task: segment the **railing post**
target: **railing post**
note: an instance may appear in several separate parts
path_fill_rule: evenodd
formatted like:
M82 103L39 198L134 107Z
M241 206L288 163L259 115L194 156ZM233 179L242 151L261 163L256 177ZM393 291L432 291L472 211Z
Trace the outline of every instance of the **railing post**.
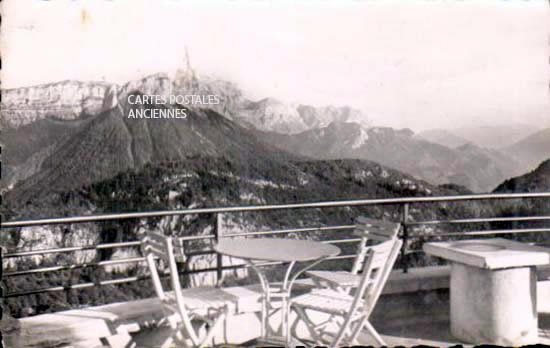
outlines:
M409 211L409 203L405 203L402 207L402 221L401 221L403 228L402 241L403 241L401 250L401 254L403 262L403 273L407 273L408 271L408 260L406 255L406 251L408 242L408 227L407 223Z
M220 285L222 281L223 277L223 257L220 253L216 253L216 274L217 278L216 280L218 285ZM221 240L220 239L222 233L221 226L221 216L218 212L217 214L216 212L215 217L214 234L215 238L215 242L217 243Z
M2 247L0 244L0 322L3 318L3 311L4 299L4 295L3 274L3 262L2 251ZM0 329L0 347L4 347L4 343L2 333ZM1 215L0 217L0 223L1 221Z
M2 245L0 245L0 322L3 318L3 314L4 296L3 275L3 262ZM2 152L2 148L0 145L0 180L2 176L2 175L1 164L2 166L1 156ZM0 330L0 347L4 347L2 332ZM0 214L0 227L2 222L2 217ZM0 194L0 205L2 202L2 197Z

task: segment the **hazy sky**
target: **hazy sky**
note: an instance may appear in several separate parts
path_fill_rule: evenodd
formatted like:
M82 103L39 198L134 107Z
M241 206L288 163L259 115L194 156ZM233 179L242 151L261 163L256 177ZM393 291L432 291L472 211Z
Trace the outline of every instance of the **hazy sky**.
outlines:
M550 50L550 8L546 0L424 0L418 1L360 0L340 1L314 0L269 2L264 0L183 1L171 0L106 0L82 1L3 0L2 81L4 89L68 79L102 80L120 83L158 71L171 72L182 65L185 46L189 48L192 64L199 73L227 79L237 83L250 98L274 97L284 101L323 105L349 105L363 110L376 124L420 130L427 128L519 123L529 123L550 126L549 62Z

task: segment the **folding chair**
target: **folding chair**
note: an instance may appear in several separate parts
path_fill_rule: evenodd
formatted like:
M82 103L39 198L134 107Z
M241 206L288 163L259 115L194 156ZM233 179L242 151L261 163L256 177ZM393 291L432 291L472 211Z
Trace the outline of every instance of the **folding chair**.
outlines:
M361 278L358 272L362 269L370 241L377 242L382 242L397 238L401 225L397 223L373 219L360 216L355 220L356 226L353 234L361 238L357 247L357 253L352 266L351 271L309 271L305 273L320 287L328 287L339 291L343 293L349 293L350 289L358 286Z
M311 336L317 345L328 345L333 348L344 344L355 345L358 336L362 328L366 328L380 346L386 344L369 322L369 317L381 293L396 260L402 244L401 240L394 238L374 246L368 247L359 283L353 295L327 288L321 289L314 289L309 293L295 297L290 303L290 307L306 325ZM318 323L319 312L325 313L329 317ZM334 327L337 332L330 332Z
M175 258L172 238L153 232L148 232L143 242L143 249L150 272L156 293L160 300L171 327L177 330L177 338L184 346L199 347L210 345L217 327L224 321L228 311L227 305L222 299L227 295L220 289L209 287L200 288L196 291L192 291L192 298L186 298L182 291ZM166 292L163 287L157 267L157 261L162 261L167 265L170 275L170 282L173 292ZM175 337L171 337L164 343L164 347L170 345ZM172 320L175 314L178 319L177 321Z

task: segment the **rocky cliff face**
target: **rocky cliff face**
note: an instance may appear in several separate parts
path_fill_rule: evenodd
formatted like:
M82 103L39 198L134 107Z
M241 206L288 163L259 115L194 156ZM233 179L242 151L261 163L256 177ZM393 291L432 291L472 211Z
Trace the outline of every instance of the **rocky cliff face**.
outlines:
M281 134L297 134L305 131L317 129L325 127L334 122L356 122L365 128L372 125L361 111L345 106L341 107L331 106L324 106L318 107L309 105L297 104L287 104L273 98L266 98L256 102L252 101L247 101L243 102L237 112L236 121L250 125L254 128L262 131L275 132Z
M266 98L256 102L249 101L241 105L239 112L239 120L243 121L250 124L255 128L260 130L271 131L284 134L292 134L301 132L310 128L307 125L302 119L296 108L281 102L273 98Z
M242 105L245 101L242 91L235 85L231 82L206 76L199 77L197 73L189 66L185 69L179 69L174 76L173 85L173 91L175 95L214 95L219 97L219 104L204 104L206 105L197 104L193 105L194 107L211 109L221 114L230 119L235 120Z
M200 109L211 109L219 113L245 127L285 134L293 134L326 126L332 122L357 122L365 126L371 126L365 115L358 110L348 107L324 106L320 107L300 104L287 104L272 98L265 98L259 101L248 100L239 88L231 82L206 76L199 77L193 69L189 67L178 70L173 79L163 73L155 74L131 81L121 86L100 82L65 81L22 88L2 90L2 111L0 122L1 127L15 129L46 118L53 118L61 120L75 120L84 115L93 116L115 107L114 98L124 108L127 103L128 94L138 92L147 95L161 95L167 98L171 95L186 95L215 96L220 102L213 104L204 104L196 103L187 106Z
M60 82L21 88L2 90L1 119L2 128L17 128L48 117L52 117L65 120L73 120L78 118L83 115L96 115L102 110L103 100L106 89L111 85L107 83L97 82L64 81Z
M347 106L339 107L334 106L316 107L300 104L302 105L297 106L297 110L304 121L308 126L309 129L326 127L333 122L352 122L357 123L366 128L373 126L366 116L360 111Z
M118 103L127 107L128 101L128 95L137 93L145 95L156 95L164 97L167 101L173 92L172 82L166 74L160 73L158 74L151 75L135 80L129 81L118 89L109 91L109 94L116 95L118 99ZM110 96L111 100L114 96ZM106 104L110 104L107 100Z

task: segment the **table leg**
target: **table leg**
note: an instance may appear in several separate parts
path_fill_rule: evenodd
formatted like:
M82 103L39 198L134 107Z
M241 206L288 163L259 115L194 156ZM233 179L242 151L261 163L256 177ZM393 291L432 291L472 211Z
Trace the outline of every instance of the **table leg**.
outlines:
M285 315L286 315L283 319L286 323L286 332L284 333L286 337L286 345L291 347L291 337L289 321L290 309L290 298L293 285L300 275L318 264L327 258L328 256L319 259L311 263L293 275L287 283L286 278L284 283L286 292L288 296L287 295L287 300L285 303L285 308L286 310ZM288 271L288 276L290 273Z
M288 322L289 318L289 307L288 309L290 295L291 285L292 285L289 281L290 275L293 268L296 262L291 262L288 267L285 273L285 277L282 286L281 290L282 295L281 320L281 334L284 338L287 344L289 341L290 336L288 328L289 328Z
M273 297L277 297L281 298L281 335L277 339L274 334L270 336L279 344L285 344L290 347L291 340L289 320L290 314L290 305L289 301L293 285L299 276L325 259L327 257L316 260L297 272L291 277L292 270L296 262L290 262L285 273L285 276L282 285L273 293L268 280L264 273L251 261L248 261L248 263L258 276L264 294L262 302L261 327L261 337L266 340L270 340L269 323L269 311L272 309L271 304L271 300Z
M270 340L271 339L279 344L285 343L289 341L288 328L288 320L289 312L288 308L290 295L289 291L293 281L289 281L292 270L296 262L289 263L286 270L282 285L278 288L274 288L270 285L269 281L265 275L254 263L250 261L249 264L258 276L263 292L261 320L261 337L266 340ZM279 336L276 332L270 332L269 320L270 312L273 308L271 305L271 300L275 297L281 298L281 331Z
M262 298L261 319L261 332L260 336L263 338L267 338L268 316L268 303L270 296L269 282L265 276L261 271L252 261L248 261L248 263L252 269L256 272L261 284L263 294Z

